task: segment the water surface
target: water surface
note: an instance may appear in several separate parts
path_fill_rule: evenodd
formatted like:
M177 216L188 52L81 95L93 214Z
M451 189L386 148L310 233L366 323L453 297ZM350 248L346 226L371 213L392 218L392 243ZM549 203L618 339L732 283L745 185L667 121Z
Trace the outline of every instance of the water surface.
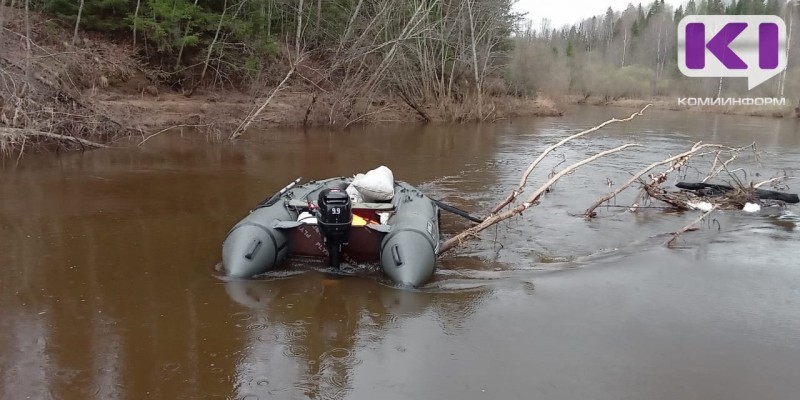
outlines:
M398 290L372 266L357 266L356 277L331 277L316 264L293 262L263 280L225 281L214 272L224 235L253 205L298 176L306 180L356 174L381 165L438 198L480 215L504 197L539 151L574 132L633 111L617 108L575 107L565 117L509 120L487 125L368 127L345 132L277 131L251 136L247 142L214 145L198 135L163 135L149 140L146 147L6 159L0 172L0 342L0 399L170 398L301 399L305 398L392 399L424 398L669 399L792 399L800 389L800 250L797 206L751 214L721 212L667 249L661 243L700 214L649 209L633 215L623 207L601 208L597 220L578 216L594 200L646 164L682 152L699 140L737 147L757 142L759 156L744 151L733 168L746 167L746 180L760 181L781 173L795 174L800 152L798 121L703 114L650 111L630 123L613 125L558 150L530 179L537 187L550 172L590 154L625 143L645 145L598 161L562 179L538 206L484 234L443 259L433 280L418 291ZM446 236L469 226L466 221L444 214L443 231ZM711 165L700 164L675 176L690 181L703 176ZM625 207L633 200L633 191L614 202Z

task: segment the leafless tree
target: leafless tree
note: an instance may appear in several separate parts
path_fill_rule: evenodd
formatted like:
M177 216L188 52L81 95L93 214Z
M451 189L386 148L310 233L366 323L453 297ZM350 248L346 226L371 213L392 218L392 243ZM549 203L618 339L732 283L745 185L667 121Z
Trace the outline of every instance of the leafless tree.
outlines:
M141 0L137 0L136 3L133 20L133 28L132 26L133 34L133 47L136 48L137 40L137 28L138 18L141 2Z
M2 12L0 12L0 37L4 36L3 35L3 30L5 22L5 17L6 13L5 10ZM0 0L0 10L4 9L6 7L5 4L5 0Z
M84 6L84 0L80 0L80 2L76 19L73 36L72 40L72 44L77 45L79 41L79 35L78 35L81 18Z

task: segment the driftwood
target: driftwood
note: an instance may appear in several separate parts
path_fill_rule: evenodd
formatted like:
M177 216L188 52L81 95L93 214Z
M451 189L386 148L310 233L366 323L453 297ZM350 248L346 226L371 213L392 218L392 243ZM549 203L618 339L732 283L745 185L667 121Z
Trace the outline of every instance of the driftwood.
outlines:
M701 195L711 196L718 195L726 195L742 188L740 188L727 185L717 184L678 182L675 186L682 189L692 190ZM785 193L771 190L759 189L754 186L749 188L758 199L773 200L779 200L788 203L794 204L800 202L800 199L797 194Z
M613 118L598 125L570 136L551 146L546 149L531 163L522 176L519 184L515 190L511 192L508 196L491 211L491 214L496 214L503 208L515 200L518 195L522 193L526 184L528 178L537 165L551 152L557 148L572 140L593 132L597 131L610 124L618 122L627 122L632 120L637 116L641 116L646 109L652 105L648 104L637 113L633 113L630 117L622 119Z
M679 154L651 164L639 171L618 188L596 200L583 214L588 218L596 217L595 209L612 199L638 181L642 183L639 199L649 196L663 201L680 209L691 210L696 208L688 204L692 199L677 197L661 188L660 185L666 181L669 174L686 166L692 157L714 154L715 160L710 173L702 180L705 182L714 177L723 171L727 171L727 165L735 159L740 151L750 148L755 149L755 143L739 148L733 148L717 144L696 142L691 149ZM642 176L658 166L667 164L671 164L666 170L656 175L650 175L647 182L642 182ZM730 153L732 155L718 167L719 155L724 152ZM634 210L639 207L639 200L630 207Z
M108 146L103 144L76 137L41 131L19 128L0 127L0 139L11 140L15 140L21 138L24 140L28 137L43 137L60 141L76 143L86 147L95 148L107 148Z
M596 217L595 209L616 196L636 182L641 182L639 198L631 207L631 211L635 211L640 207L638 203L648 197L655 199L670 205L672 209L685 210L700 210L705 211L701 216L675 233L664 245L669 246L684 233L694 229L694 225L700 222L717 209L743 209L748 203L763 204L771 200L779 203L800 201L796 195L760 189L753 185L745 185L728 169L728 165L736 159L740 151L751 147L755 152L755 143L745 147L733 148L716 144L704 144L698 141L689 150L661 161L653 163L632 176L629 180L619 187L596 201L583 213L587 218ZM714 154L714 160L709 173L698 183L689 183L681 182L676 185L681 191L669 191L661 187L671 173L685 168L692 157ZM725 185L706 183L725 170L736 185ZM669 163L667 170L654 175L649 175L646 182L641 178L654 168ZM759 183L758 186L786 178L778 177ZM724 162L720 156L723 152L730 154Z
M580 167L607 155L640 145L630 143L611 149L606 150L572 164L558 172L551 173L548 180L532 193L524 203L518 204L499 214L500 210L512 203L523 192L529 176L538 164L551 152L571 140L596 131L612 123L630 121L639 116L651 105L649 104L627 118L621 119L613 118L591 128L570 136L547 148L530 164L522 176L519 185L505 198L499 203L483 221L477 225L467 229L444 242L439 248L437 255L441 255L454 248L470 238L476 237L479 233L496 224L517 215L521 215L524 211L537 204L541 196L549 190L559 179Z
M486 218L483 222L460 233L444 242L440 247L438 253L440 255L459 245L469 238L474 237L482 231L499 222L520 214L535 204L544 193L559 179L565 175L586 164L596 160L601 157L623 150L630 147L640 146L636 144L626 144L615 148L598 153L593 156L573 164L569 166L557 173L544 184L537 189L525 202L514 207L500 214L493 214Z
M596 208L606 203L637 182L641 183L639 196L643 198L650 197L664 202L672 206L667 208L689 210L701 209L707 212L694 222L673 235L672 239L665 244L669 245L681 234L687 231L713 211L720 209L741 209L748 202L759 204L761 199L775 198L778 203L796 200L796 195L763 190L756 187L788 178L786 177L773 178L755 185L743 185L728 168L742 150L749 148L756 150L755 143L741 148L734 148L718 144L697 142L689 150L648 165L636 173L623 184L594 202L584 213L585 217L594 218ZM562 177L582 166L610 154L638 145L634 144L625 144L616 148L603 151L569 166L558 172L551 173L548 180L532 193L523 204L512 204L524 190L531 173L548 154L571 140L598 130L611 123L630 121L645 111L646 107L625 119L611 119L597 126L570 136L547 148L531 163L521 177L519 185L495 207L483 221L445 241L438 250L438 255L443 254L471 238L477 237L479 233L500 222L521 214L529 208L537 204L543 194ZM714 155L714 161L709 172L699 185L715 187L720 185L705 183L725 171L738 184L723 193L723 197L715 199L714 204L702 204L703 199L700 195L686 191L667 191L661 186L672 172L688 169L688 162L692 157ZM655 168L662 165L668 166L663 172L647 175ZM639 205L635 203L631 210L639 209ZM505 211L501 212L506 206L510 207Z
M778 176L756 184L752 187L757 188L759 188L764 185L768 184L772 184L783 180L788 180L793 179L793 177L785 176Z
M604 203L614 198L637 181L644 175L658 166L671 163L670 168L666 171L651 179L651 181L663 181L669 173L683 166L689 159L693 155L706 148L713 147L719 148L724 146L712 144L703 144L697 141L691 149L685 152L658 162L652 163L635 174L622 185L613 191L595 201L583 214L590 218L596 216L595 209Z
M181 125L176 125L168 127L147 136L136 145L142 147L150 139L163 133L175 129L188 127L189 128L207 127L211 124L179 124Z
M757 187L788 177L779 177L762 182L756 185L743 183L733 172L728 169L728 164L737 158L740 151L749 148L755 149L755 143L748 146L739 148L727 148L716 151L711 171L701 182L695 183L680 182L675 185L682 191L667 191L659 185L667 180L667 174L679 168L688 162L688 157L681 161L677 161L672 167L643 185L642 190L647 196L666 203L679 210L695 210L699 208L705 210L709 208L728 210L742 210L750 203L761 206L778 205L782 206L788 203L799 203L800 199L796 194L761 189ZM716 176L722 171L726 171L733 184L729 185L706 183L712 178ZM724 162L720 161L720 152L730 152L730 157Z
M672 237L668 241L663 244L666 246L670 246L675 240L679 238L680 235L688 231L695 229L694 226L701 221L711 214L712 212L716 210L717 206L713 206L712 208L690 223L677 232L673 233Z

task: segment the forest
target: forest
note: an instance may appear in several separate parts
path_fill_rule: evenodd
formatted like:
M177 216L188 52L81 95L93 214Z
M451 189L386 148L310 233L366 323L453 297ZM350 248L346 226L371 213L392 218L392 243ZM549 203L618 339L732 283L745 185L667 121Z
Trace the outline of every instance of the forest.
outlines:
M652 96L684 96L715 97L737 95L772 97L794 97L800 87L800 55L792 46L798 42L798 33L792 24L798 17L797 2L782 0L689 0L676 9L660 0L647 4L630 4L623 10L608 9L605 14L586 19L572 26L554 27L546 19L537 27L527 20L517 27L514 51L509 68L509 82L514 89L529 93L541 91L554 94L567 93L583 96L600 96L606 99L629 98L646 98ZM686 78L678 70L676 44L678 23L684 16L697 14L746 15L777 15L783 18L787 25L788 68L783 72L749 92L744 78Z
M222 137L237 138L277 102L292 110L277 124L340 127L380 121L387 112L393 121L493 121L516 115L559 115L565 103L597 98L607 104L617 100L680 96L716 97L734 95L785 97L793 105L800 81L797 29L793 29L797 5L787 0L690 0L675 9L663 0L635 4L562 27L552 26L546 18L536 27L531 21L538 16L517 13L511 0L0 0L0 150L25 143L28 137L67 139L93 137L101 139L175 125L202 126ZM698 14L777 14L787 22L788 69L749 92L743 78L686 78L677 70L676 26L683 16ZM147 107L145 94L155 102L169 95L217 103L204 112L158 124L143 125L138 115L154 111ZM127 102L122 113L112 108L137 94L136 108ZM182 114L199 106L172 109L172 114ZM279 93L289 87L292 96Z

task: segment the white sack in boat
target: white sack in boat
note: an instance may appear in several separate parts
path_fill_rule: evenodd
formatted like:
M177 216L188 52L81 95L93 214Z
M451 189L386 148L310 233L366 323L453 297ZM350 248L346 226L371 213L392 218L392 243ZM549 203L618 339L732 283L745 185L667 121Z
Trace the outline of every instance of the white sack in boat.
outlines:
M392 199L394 194L394 180L392 171L387 167L381 166L364 174L359 174L355 176L351 184L362 196L365 202L387 201Z
M351 184L346 188L346 191L349 197L350 197L351 203L355 204L358 203L362 203L364 202L363 197L359 191Z

